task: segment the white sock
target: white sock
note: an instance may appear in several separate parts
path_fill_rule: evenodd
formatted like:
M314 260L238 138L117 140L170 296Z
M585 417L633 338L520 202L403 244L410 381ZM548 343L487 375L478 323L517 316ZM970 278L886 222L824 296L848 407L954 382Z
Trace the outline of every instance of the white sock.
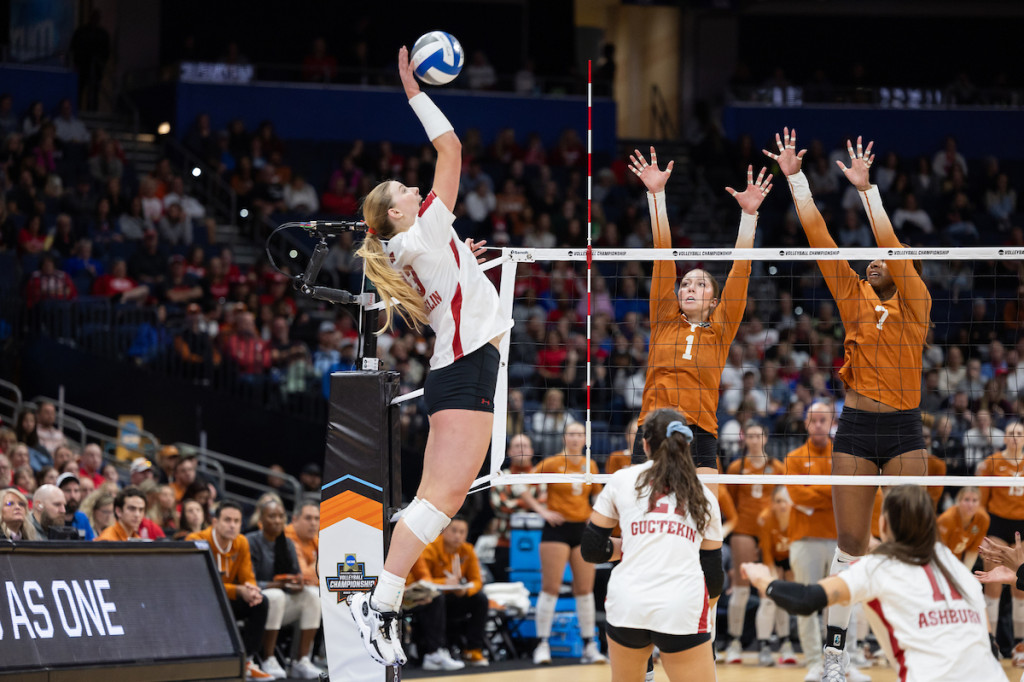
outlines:
M1015 639L1024 639L1024 598L1012 597L1012 612L1013 634Z
M749 600L750 592L750 586L733 586L729 602L727 608L728 626L728 633L732 639L739 639L743 632L747 605Z
M593 639L594 635L596 616L596 610L594 596L592 592L584 595L576 595L575 599L578 622L582 639L587 640Z
M790 614L781 608L776 608L775 619L775 632L781 638L779 639L790 637L791 633L791 621Z
M537 599L535 620L536 624L536 634L540 639L547 640L550 636L553 620L558 596L549 594L545 592L541 592Z
M777 612L782 610L777 608L774 602L765 596L760 600L755 619L756 638L760 641L770 640L773 629L777 620ZM730 614L730 625L731 627L732 618Z
M827 625L831 627L836 627L846 630L849 624L851 611L851 605L831 604L828 609ZM835 551L830 570L830 575L835 575L847 569L851 563L855 561L859 558L851 555L837 548Z
M385 570L381 570L377 583L373 591L370 602L371 606L379 611L386 612L398 612L401 606L405 588L405 580L400 577Z
M990 626L990 632L995 633L997 628L999 609L999 596L992 597L985 595L986 612Z

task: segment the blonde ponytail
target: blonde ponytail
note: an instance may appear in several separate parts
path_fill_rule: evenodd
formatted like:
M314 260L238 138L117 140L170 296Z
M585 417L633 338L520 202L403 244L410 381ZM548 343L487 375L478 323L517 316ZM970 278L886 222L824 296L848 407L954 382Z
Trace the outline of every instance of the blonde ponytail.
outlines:
M390 186L392 181L386 181L377 185L364 199L362 208L365 222L372 231L367 232L365 241L355 254L364 260L364 272L373 284L385 306L385 324L374 333L379 335L393 327L395 310L405 322L418 330L429 323L428 313L421 295L393 268L388 255L384 250L381 240L390 238L394 233L394 228L388 216L388 211L392 205Z

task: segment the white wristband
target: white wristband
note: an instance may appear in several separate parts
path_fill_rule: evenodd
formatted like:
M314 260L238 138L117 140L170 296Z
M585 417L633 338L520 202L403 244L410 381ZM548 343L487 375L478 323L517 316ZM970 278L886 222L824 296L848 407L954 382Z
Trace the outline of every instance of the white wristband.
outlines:
M428 138L432 141L447 132L453 131L453 127L445 116L426 94L422 92L409 99L410 105L426 131Z

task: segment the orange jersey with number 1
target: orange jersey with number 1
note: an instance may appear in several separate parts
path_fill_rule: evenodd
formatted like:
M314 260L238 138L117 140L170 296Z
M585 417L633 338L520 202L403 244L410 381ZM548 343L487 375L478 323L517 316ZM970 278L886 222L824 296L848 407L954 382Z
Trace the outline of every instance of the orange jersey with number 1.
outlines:
M868 281L862 280L846 261L822 260L817 263L838 307L845 331L845 359L839 374L847 387L865 396L898 410L914 409L920 405L923 347L930 322L931 296L911 260L885 260L898 292L883 302ZM811 247L833 249L838 248L812 200L798 199L794 203ZM868 191L868 216L879 246L894 249L903 248L895 234L877 196L877 188ZM790 178L795 198L799 181Z
M647 372L638 424L642 425L647 414L660 408L672 408L681 411L689 422L716 436L718 432L717 411L721 378L731 344L735 337L745 311L751 265L749 261L735 261L719 297L719 303L714 309L706 326L689 322L680 310L676 288L677 275L675 262L659 260L654 262L650 296L651 334ZM668 226L654 225L654 248L671 248ZM651 218L654 224L660 219L655 213Z

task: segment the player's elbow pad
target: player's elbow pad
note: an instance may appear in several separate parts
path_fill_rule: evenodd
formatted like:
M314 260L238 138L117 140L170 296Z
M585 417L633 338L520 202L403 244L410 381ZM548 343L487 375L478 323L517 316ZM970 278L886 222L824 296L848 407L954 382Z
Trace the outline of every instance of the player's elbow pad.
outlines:
M712 599L719 597L722 593L724 582L724 573L721 548L711 550L699 550L700 562L704 575L709 598Z
M820 584L808 585L780 580L773 580L767 587L765 595L786 611L796 615L807 616L823 609L829 604L824 588Z
M609 560L613 554L614 547L610 536L612 529L595 526L592 522L588 522L584 530L581 541L581 553L584 560L596 564L603 563Z

